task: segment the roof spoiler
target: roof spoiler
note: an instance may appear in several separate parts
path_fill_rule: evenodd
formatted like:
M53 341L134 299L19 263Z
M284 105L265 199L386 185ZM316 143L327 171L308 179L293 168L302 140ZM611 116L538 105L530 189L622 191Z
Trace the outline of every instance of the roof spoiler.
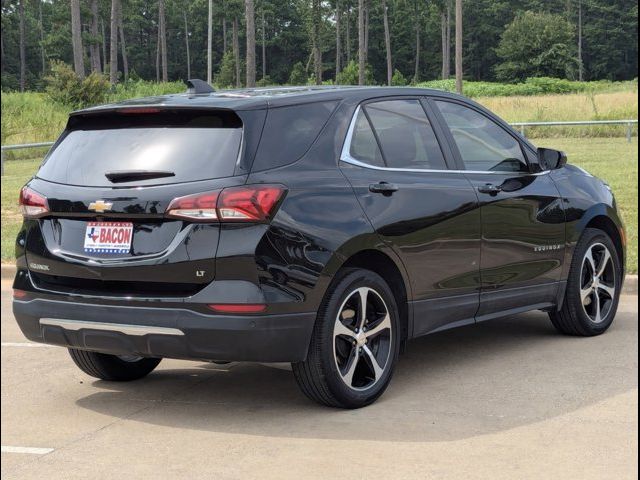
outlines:
M215 89L205 81L198 79L189 79L185 82L188 88L186 93L191 94L204 94L211 93L215 92Z

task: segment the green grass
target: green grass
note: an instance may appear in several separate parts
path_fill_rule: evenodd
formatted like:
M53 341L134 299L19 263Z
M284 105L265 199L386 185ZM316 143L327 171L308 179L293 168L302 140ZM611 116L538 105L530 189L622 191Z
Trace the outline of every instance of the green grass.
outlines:
M505 83L478 81L465 81L463 85L463 94L471 98L483 97L528 96L553 95L561 94L582 93L592 94L599 93L607 93L633 90L637 91L637 80L614 82L604 80L585 82L574 81L563 79L541 77L539 78L529 78L520 83ZM456 92L454 79L436 80L418 83L418 87L433 88L452 92Z
M17 203L18 199L19 190L35 172L40 164L41 159L11 161L5 162L5 174L1 178L1 259L3 263L14 261L14 247L15 239L22 223L22 218L19 212Z
M624 138L548 138L535 140L536 145L562 149L568 153L570 163L581 166L591 173L604 179L611 185L615 193L622 215L627 227L628 239L628 253L627 267L629 273L638 273L638 141L635 137L630 145ZM12 262L14 258L14 240L21 222L17 207L17 198L20 187L32 176L40 163L40 159L8 161L5 166L5 175L1 179L2 201L1 257L3 262Z
M627 229L628 244L627 273L638 274L638 138L632 139L632 143L627 143L625 138L554 138L552 139L539 139L533 140L536 146L560 149L567 152L569 162L583 168L592 174L605 180L612 188L615 194L621 214Z

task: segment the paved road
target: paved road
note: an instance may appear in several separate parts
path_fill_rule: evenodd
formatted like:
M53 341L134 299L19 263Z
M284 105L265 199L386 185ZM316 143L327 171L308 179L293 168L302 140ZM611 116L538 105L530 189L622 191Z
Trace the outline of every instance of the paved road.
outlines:
M1 357L2 361L2 479L147 478L198 479L369 478L506 478L620 479L637 477L638 391L638 327L637 296L624 297L614 326L606 335L590 340L557 336L543 313L533 313L434 335L413 341L401 359L389 391L373 406L357 411L332 410L314 405L299 393L291 373L284 368L252 364L215 365L195 362L165 361L147 379L125 385L96 381L76 369L63 348L26 346L11 314L9 284L2 283Z

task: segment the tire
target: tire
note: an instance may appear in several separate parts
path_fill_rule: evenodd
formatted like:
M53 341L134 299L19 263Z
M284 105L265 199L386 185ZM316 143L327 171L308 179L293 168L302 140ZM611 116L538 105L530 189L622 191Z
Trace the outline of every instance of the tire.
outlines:
M106 354L69 348L70 355L76 365L85 373L89 375L103 380L112 381L130 381L139 379L144 377L154 370L161 361L159 358L153 358L133 357L129 358Z
M593 336L602 334L610 327L617 311L622 280L622 270L617 251L610 237L604 232L598 229L589 228L585 230L576 247L572 261L562 308L558 311L549 312L550 320L559 332L567 335L580 336ZM605 264L603 269L603 260Z
M327 406L342 408L359 408L371 404L385 391L391 379L398 355L400 343L399 313L394 295L385 281L378 275L371 271L359 269L343 269L333 281L319 309L306 361L292 364L293 372L299 386L308 398ZM364 317L361 313L362 298L366 298Z

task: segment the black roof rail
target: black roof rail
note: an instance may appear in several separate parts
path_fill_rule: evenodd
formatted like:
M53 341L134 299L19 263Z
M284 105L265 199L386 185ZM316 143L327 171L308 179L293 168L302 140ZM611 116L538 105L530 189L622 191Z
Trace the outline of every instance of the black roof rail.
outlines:
M189 79L185 82L187 85L187 94L203 94L215 92L214 88L206 82L200 79Z

